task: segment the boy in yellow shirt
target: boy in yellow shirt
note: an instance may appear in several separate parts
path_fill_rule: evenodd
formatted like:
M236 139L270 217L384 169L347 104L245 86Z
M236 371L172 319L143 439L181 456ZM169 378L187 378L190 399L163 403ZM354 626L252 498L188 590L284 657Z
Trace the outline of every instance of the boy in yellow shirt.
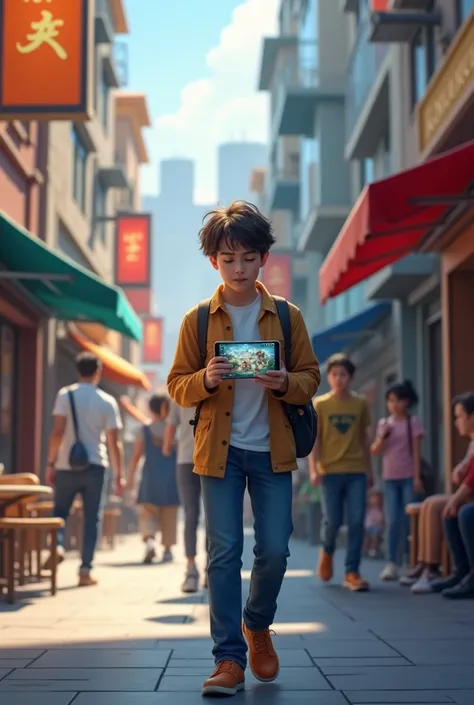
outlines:
M366 399L350 390L350 386L356 367L345 355L337 354L328 359L327 366L328 383L332 391L317 398L314 403L318 418L318 437L309 460L310 477L313 484L321 485L323 514L322 545L318 567L319 577L326 582L333 577L333 558L338 532L344 521L344 510L347 509L347 520L348 528L344 586L354 592L367 591L368 583L360 576L359 569L362 553L367 489L372 483L370 448L370 415Z

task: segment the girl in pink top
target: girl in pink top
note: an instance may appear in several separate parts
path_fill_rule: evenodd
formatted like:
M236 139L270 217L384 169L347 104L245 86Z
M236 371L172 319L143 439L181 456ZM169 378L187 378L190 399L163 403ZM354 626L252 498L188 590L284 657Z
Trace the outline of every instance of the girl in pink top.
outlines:
M390 415L378 422L376 438L371 448L372 455L383 455L383 475L387 522L387 544L388 562L381 574L382 580L394 580L398 579L399 548L402 544L404 552L408 553L409 520L405 512L407 505L415 500L415 494L424 492L421 477L421 443L425 433L422 423L418 417L410 415L410 411L418 402L418 396L411 382L407 380L390 387L386 393L386 403Z

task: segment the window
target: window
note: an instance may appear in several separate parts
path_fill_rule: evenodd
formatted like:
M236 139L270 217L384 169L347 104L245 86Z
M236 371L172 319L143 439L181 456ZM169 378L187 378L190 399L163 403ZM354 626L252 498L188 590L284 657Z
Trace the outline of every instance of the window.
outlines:
M95 194L95 205L96 227L96 232L99 236L102 243L105 244L107 235L107 221L103 220L107 213L106 203L107 199L107 192L99 178L97 180Z
M429 81L433 73L436 62L436 53L433 30L419 31L411 45L411 80L412 102L413 107L423 98Z
M99 114L102 125L106 131L108 127L109 113L109 107L110 87L104 70L102 69L100 80L100 84L99 91L100 89L99 104Z
M374 162L373 158L367 158L361 161L361 177L362 187L369 184L373 182L375 177L374 172L375 174Z
M86 177L87 159L88 153L80 136L76 127L73 127L71 137L73 145L73 197L77 204L84 213L86 210Z
M474 0L458 0L458 7L459 25L466 21L470 14L474 9Z

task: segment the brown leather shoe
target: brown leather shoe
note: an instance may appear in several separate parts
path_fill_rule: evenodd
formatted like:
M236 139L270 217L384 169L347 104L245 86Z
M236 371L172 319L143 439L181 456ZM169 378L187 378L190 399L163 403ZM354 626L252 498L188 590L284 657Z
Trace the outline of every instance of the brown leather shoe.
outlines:
M358 573L347 573L344 579L343 586L353 592L365 592L369 590L369 586L368 582L361 577Z
M94 586L98 584L98 580L92 577L90 573L80 573L79 578L78 586L83 587Z
M249 664L254 677L261 682L271 682L275 680L279 673L279 660L272 643L272 641L269 629L255 632L250 630L244 622L242 627L243 635L247 642L249 649Z
M239 691L244 689L245 685L245 677L244 670L235 662L228 660L217 664L215 669L210 678L205 681L202 688L202 696L226 695L230 696L234 695Z
M327 582L331 580L333 576L333 556L327 553L323 549L320 552L317 570L319 576L322 581Z

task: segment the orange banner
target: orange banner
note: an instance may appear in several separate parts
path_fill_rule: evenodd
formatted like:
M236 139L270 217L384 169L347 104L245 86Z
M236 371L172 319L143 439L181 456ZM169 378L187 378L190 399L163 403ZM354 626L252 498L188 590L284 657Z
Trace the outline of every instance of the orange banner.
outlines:
M147 364L158 364L162 362L162 345L163 323L162 318L148 318L143 321L144 328L143 332L142 355L142 363Z
M93 45L93 19L90 15L90 0L0 0L0 115L10 118L49 119L89 119L89 86L90 70L88 58Z
M140 213L138 214L126 214L117 216L116 235L116 254L115 283L121 287L142 287L149 288L151 283L151 215Z
M268 290L270 294L280 296L291 301L292 293L292 256L288 253L271 253L266 264L263 268L261 274L261 281Z
M126 295L135 312L139 315L149 315L151 312L151 288L126 288Z

